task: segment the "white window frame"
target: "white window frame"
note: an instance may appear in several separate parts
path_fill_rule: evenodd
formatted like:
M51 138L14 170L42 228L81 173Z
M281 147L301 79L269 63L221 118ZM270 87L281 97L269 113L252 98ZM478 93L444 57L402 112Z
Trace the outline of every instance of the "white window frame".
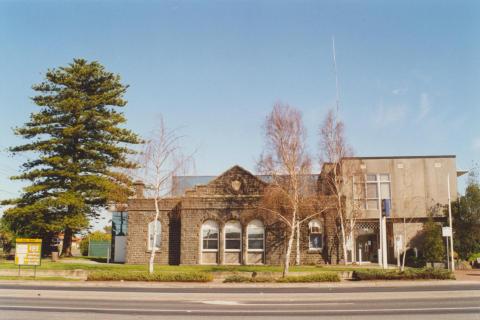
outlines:
M319 219L313 219L308 222L309 235L309 250L312 251L321 251L323 248L323 225ZM310 236L313 234L320 235L321 239L321 246L317 248L316 247L312 247L311 245ZM311 225L315 223L317 223L319 227L320 231L321 232L312 232L311 229Z
M241 223L237 220L231 220L224 224L224 252L241 252L242 250L242 227ZM226 234L227 236L227 230L230 226L234 226L238 227L239 237L238 239L227 239L229 240L238 240L240 244L239 249L227 249L227 240Z
M260 220L256 219L257 220L253 220L248 223L246 231L247 235L247 240L246 238L247 246L247 251L250 252L262 252L262 254L265 250L265 227L264 223ZM260 227L260 225L263 231L263 235L262 239L263 243L262 249L249 248L249 239L250 241L249 234L249 230L252 226L254 228L258 228ZM254 240L258 240L260 239L256 239Z
M388 173L369 173L365 175L365 185L364 183L365 191L365 199L364 203L365 205L365 209L371 211L376 211L381 210L381 203L382 199L381 190L381 184L389 184L389 198L384 198L392 200L391 179L391 175ZM373 198L368 198L367 184L376 184L377 197ZM377 208L368 208L368 201L373 201L373 200L377 201ZM368 175L375 176L375 180L368 181ZM387 180L381 180L380 176L388 176Z
M208 220L204 221L201 227L200 233L200 237L201 251L204 252L218 252L219 248L219 244L220 230L219 225L216 221L212 220ZM209 225L213 225L216 227L217 233L217 249L206 249L203 247L204 237L203 235L204 227Z
M157 232L156 236L158 237L159 241L156 241L155 246L155 251L157 251L161 249L161 232L162 234L161 226L161 222L158 220L151 220L153 221L149 222L147 228L148 228L147 235L147 250L150 251L152 250L153 238L151 241L151 236L154 231L154 223L157 223Z

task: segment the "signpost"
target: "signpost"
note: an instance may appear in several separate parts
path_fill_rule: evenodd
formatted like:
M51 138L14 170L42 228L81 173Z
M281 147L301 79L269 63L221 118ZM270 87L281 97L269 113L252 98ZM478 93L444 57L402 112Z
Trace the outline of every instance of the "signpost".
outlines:
M391 213L391 203L390 199L379 199L380 211L380 243L381 255L379 255L379 260L382 266L384 270L388 268L387 249L387 238L386 219L390 217Z
M449 238L452 237L452 231L451 227L442 227L442 236L446 238L446 244L447 262L447 268L450 269L450 265L449 248Z
M17 238L16 241L15 260L15 264L18 265L19 269L18 275L20 276L20 272L21 266L34 266L34 278L36 275L36 267L41 265L41 255L42 241L41 239L37 239Z

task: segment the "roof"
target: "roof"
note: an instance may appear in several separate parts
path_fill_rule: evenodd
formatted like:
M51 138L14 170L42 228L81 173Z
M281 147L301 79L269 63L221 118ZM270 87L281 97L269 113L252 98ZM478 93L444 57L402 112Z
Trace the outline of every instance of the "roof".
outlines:
M218 176L172 176L172 196L182 196L186 190L191 189L198 185L205 185L216 178Z
M413 155L409 156L364 156L346 157L343 159L411 159L432 158L456 158L456 155Z
M252 174L248 171L238 166L234 166L223 173L217 176L172 176L172 196L182 196L187 190L195 188L195 186L206 185L210 183L232 169L233 168L237 167L249 174ZM264 183L268 184L272 182L272 176L268 175L252 175ZM315 185L317 181L319 174L313 174L308 176L307 184Z

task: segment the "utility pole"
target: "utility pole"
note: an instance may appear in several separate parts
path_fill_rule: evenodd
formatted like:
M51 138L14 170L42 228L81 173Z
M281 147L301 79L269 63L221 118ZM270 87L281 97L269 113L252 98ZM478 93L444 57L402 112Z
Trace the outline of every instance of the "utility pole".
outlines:
M336 59L335 40L333 36L332 37L332 44L333 54L334 70L335 74L336 92L336 117L339 111L339 106L340 102L339 91L338 74L337 69Z
M447 177L448 200L448 210L449 218L450 238L450 244L451 272L455 271L454 259L453 240L453 233L452 216L451 201L450 182L450 174L448 174Z

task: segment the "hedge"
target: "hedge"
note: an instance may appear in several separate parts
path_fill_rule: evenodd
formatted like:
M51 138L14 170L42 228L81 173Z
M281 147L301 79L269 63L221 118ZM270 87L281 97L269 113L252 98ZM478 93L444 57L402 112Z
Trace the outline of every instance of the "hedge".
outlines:
M224 279L223 283L251 283L268 282L291 283L297 283L320 282L339 282L341 277L335 272L322 272L308 275L292 276L287 276L282 278L266 277L257 276L255 277L251 277L243 275L234 275L228 276Z
M448 270L442 269L425 268L423 269L406 269L405 271L393 270L372 269L356 270L353 273L352 278L355 280L406 280L429 279L435 279L442 280L455 279L454 275Z
M211 274L204 272L156 272L152 274L145 272L132 272L110 271L93 271L88 274L87 281L138 281L161 282L209 282L213 280L213 276Z
M308 275L294 276L288 276L281 278L278 279L277 282L290 283L296 283L319 282L338 282L341 280L337 272L322 272L321 273L317 273Z

